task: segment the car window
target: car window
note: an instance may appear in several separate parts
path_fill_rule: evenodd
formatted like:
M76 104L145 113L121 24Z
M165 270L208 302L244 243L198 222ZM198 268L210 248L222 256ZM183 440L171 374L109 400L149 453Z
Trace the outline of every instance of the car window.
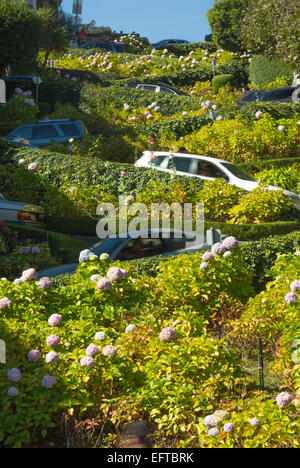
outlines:
M265 92L267 93L263 94L262 99L263 101L267 101L271 100L289 98L292 94L293 90L291 89L286 89L282 90L278 90L270 92Z
M198 175L211 178L223 178L228 179L227 175L217 166L211 163L204 161L199 160L201 161L198 161Z
M156 87L157 86L151 85L138 85L139 88L144 90L151 91L155 91Z
M65 136L80 136L80 131L77 125L75 124L59 124L59 127L63 132Z
M169 157L167 156L158 156L151 158L151 163L156 166L158 166L162 168L167 168L168 166Z
M33 137L36 138L50 138L55 137L58 135L56 130L54 126L52 125L39 125L41 126L37 126L33 127Z
M177 156L175 157L170 159L168 167L170 168L168 169L176 169L176 171L190 173L190 169L192 161L192 158L188 158L178 157Z
M11 135L12 136L15 138L23 138L28 139L32 138L32 127L23 127L25 128L20 128L15 130Z
M127 260L145 257L158 255L167 252L169 244L169 239L146 239L138 238L130 240L120 252L116 259L124 261Z
M255 181L255 179L242 169L230 163L225 162L220 164L229 170L232 174L240 179L250 181Z
M160 92L162 92L168 94L175 94L174 91L173 91L168 88L161 86L160 88Z

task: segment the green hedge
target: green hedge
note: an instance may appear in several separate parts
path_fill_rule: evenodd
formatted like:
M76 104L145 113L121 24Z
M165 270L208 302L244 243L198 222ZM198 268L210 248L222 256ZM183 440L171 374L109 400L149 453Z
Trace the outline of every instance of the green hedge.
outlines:
M58 261L62 263L69 263L77 260L79 252L87 247L83 242L75 238L71 238L63 234L30 227L28 226L22 226L15 224L8 224L9 227L13 229L13 231L17 232L19 242L31 239L38 243L48 242L52 256Z
M271 103L255 101L248 104L240 109L240 113L242 117L246 119L250 122L256 121L255 113L260 110L261 112L270 114L275 120L281 119L300 118L300 103Z
M251 173L255 173L263 170L267 170L275 168L285 167L289 167L293 165L294 164L300 164L300 153L299 156L294 158L290 158L272 159L264 161L259 161L251 162L247 163L242 166L245 170Z
M212 53L216 52L218 48L217 45L212 42L192 42L194 43L171 45L166 45L165 49L169 50L167 51L174 54L179 57L180 56L184 56L189 54L190 52L200 48L211 53Z
M129 194L145 188L152 180L161 181L167 185L174 177L180 179L184 184L192 185L201 190L203 183L202 179L174 175L166 172L162 172L151 168L140 168L131 166L131 164L123 164L100 160L92 157L83 156L81 157L70 154L66 155L45 150L39 150L23 147L12 150L10 159L16 162L21 159L25 159L26 163L37 162L42 168L43 176L47 178L50 182L58 186L66 179L71 182L82 184L87 186L96 185L108 187L108 192L116 196L123 194ZM122 178L121 171L125 171L125 176Z
M162 93L158 93L117 86L113 86L106 88L102 88L96 85L88 84L82 87L80 103L80 109L85 112L90 114L96 112L100 109L112 104L119 109L123 109L125 103L134 108L146 107L155 100L160 108L162 115L170 116L187 108L194 109L200 109L200 101L186 96L181 96L169 95Z
M157 138L160 134L165 133L173 133L177 139L198 130L204 126L212 123L211 119L205 116L188 116L177 119L171 120L167 122L161 122L146 125L139 131L149 137Z
M101 86L110 86L114 81L119 79L119 76L112 73L95 72L86 70L82 70L76 69L77 70L67 69L61 69L57 68L56 70L60 71L63 77L68 74L72 77L77 77L81 83L86 82L96 84L101 84Z
M268 57L261 55L257 55L252 57L249 68L249 75L250 81L252 81L258 86L264 86L264 85L274 81L278 77L286 78L289 82L290 85L293 80L293 74L291 70L285 63L273 58Z
M300 250L300 230L286 235L271 236L260 240L240 244L239 250L240 249L247 267L249 269L254 273L253 284L257 292L263 289L267 280L265 276L268 271L276 260L278 254L289 254ZM150 258L140 259L128 262L128 270L133 275L144 275L155 276L160 263L170 259L170 257L154 257Z

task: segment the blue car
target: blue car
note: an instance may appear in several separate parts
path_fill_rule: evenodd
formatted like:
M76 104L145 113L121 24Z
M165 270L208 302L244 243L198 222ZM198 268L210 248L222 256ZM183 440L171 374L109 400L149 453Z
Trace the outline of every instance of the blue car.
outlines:
M5 138L14 145L24 145L36 148L59 142L66 142L72 139L82 138L84 134L83 122L71 119L59 119L55 120L45 120L32 124L21 125L8 134Z
M108 253L111 260L127 261L141 258L162 256L163 257L196 252L200 250L208 250L216 242L218 242L226 236L222 235L220 231L212 229L207 230L205 235L188 233L188 236L178 231L171 229L169 238L163 237L163 230L152 229L138 234L136 231L128 233L126 238L119 236L115 238L108 238L100 241L91 247L89 250L99 257L104 253ZM38 278L45 277L54 277L66 274L74 274L79 264L78 259L76 262L59 266L46 270L38 272ZM140 234L143 237L135 237Z

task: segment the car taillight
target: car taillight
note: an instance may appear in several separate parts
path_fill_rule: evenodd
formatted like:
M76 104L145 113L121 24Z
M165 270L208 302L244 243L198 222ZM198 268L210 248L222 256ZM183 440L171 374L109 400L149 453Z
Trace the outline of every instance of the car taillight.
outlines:
M21 212L18 212L17 219L23 221L37 221L38 219L38 214L36 213L27 212L23 211L19 211Z

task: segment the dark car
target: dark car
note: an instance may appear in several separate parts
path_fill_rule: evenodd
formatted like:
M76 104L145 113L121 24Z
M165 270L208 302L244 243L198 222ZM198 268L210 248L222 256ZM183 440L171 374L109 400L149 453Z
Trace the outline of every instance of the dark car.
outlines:
M157 84L151 83L130 82L125 84L126 87L134 88L140 90L150 91L153 92L157 92L182 96L189 96L188 94L176 88L170 86L170 85L163 83L155 83Z
M60 142L66 142L73 138L74 139L80 138L84 136L83 122L71 119L58 119L56 120L44 120L36 123L23 125L19 126L7 135L6 139L14 145L22 145L31 146L37 148L53 143Z
M243 94L238 102L242 107L252 101L267 102L292 102L293 100L292 96L294 96L296 91L299 86L288 86L277 88L265 90L250 91Z
M159 41L156 43L151 45L155 48L158 49L167 47L169 45L188 44L189 42L190 41L179 39L167 39Z
M98 48L102 49L106 51L117 52L124 52L124 47L122 44L110 43L101 42L95 41L89 41L79 46L79 48L86 49Z

